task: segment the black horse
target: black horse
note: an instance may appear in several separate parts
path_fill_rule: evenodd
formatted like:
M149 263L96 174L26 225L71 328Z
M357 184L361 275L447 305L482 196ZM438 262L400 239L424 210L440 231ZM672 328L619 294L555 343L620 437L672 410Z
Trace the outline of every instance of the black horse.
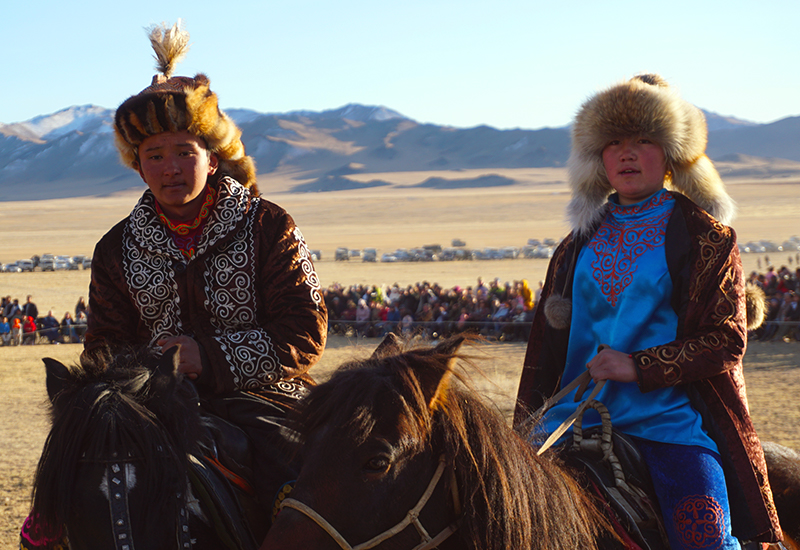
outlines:
M251 535L237 506L241 499L204 457L213 446L201 414L194 386L176 372L177 347L159 357L142 350L121 354L100 363L83 361L82 368L71 369L52 359L45 359L48 395L52 404L52 428L46 440L34 481L32 511L23 530L23 547L67 539L70 549L112 549L255 548L263 533Z

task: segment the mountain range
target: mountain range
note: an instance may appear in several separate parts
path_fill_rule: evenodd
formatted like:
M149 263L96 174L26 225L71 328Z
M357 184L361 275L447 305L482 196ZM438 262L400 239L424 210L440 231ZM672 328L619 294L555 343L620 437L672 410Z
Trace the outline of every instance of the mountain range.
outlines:
M261 113L245 109L226 110L240 127L247 152L255 159L260 178L276 172L292 174L297 183L289 185L290 192L317 192L391 185L379 178L382 172L453 172L453 178L424 177L416 184L421 187L441 188L510 185L515 179L494 173L500 169L565 167L569 152L569 127L501 130L486 126L459 128L420 123L386 107L351 104L337 109L320 112ZM113 140L113 110L89 105L72 107L23 122L0 125L0 201L104 195L142 185L138 175L120 164ZM708 156L726 165L722 175L746 175L754 159L761 168L753 176L800 175L800 117L790 117L768 124L758 124L705 111L709 127ZM481 176L465 177L460 171L481 169ZM348 177L361 173L370 175L370 181Z

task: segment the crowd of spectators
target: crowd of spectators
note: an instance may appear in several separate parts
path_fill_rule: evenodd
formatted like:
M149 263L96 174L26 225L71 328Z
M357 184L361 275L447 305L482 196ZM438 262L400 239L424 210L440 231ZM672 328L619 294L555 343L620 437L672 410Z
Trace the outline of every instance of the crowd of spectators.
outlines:
M475 286L444 288L435 283L422 282L402 287L397 284L391 286L363 285L343 286L335 283L323 291L329 315L329 333L377 338L393 331L407 336L444 337L457 332L469 331L478 333L486 337L506 341L526 341L541 288L532 289L526 280L502 283L498 278L486 283L479 277Z
M445 337L458 332L475 332L487 338L503 341L526 341L539 299L542 282L532 289L526 279L503 283L497 278L487 283L479 277L474 286L444 288L436 283L422 282L402 287L398 285L332 285L322 291L329 313L329 333L351 336L380 337L393 331L408 337L416 335L431 338ZM78 300L74 312L66 312L59 322L52 310L42 317L30 295L23 304L7 295L0 304L0 345L19 345L39 343L81 343L86 330L87 306L83 297ZM770 265L765 273L752 272L747 281L762 288L767 298L766 322L749 336L752 340L771 341L800 341L800 266L793 270L785 266L777 270Z
M783 342L800 341L800 265L793 270L784 265L777 271L773 265L768 267L766 273L752 272L749 277L749 282L759 286L764 290L767 300L766 322L752 334L749 338L764 341Z
M87 325L87 306L82 296L76 304L74 317L71 312L67 311L59 322L51 309L45 316L40 316L38 308L29 294L24 304L20 305L19 300L10 296L0 298L0 346L17 345L28 345L42 343L58 344L63 343L82 343Z

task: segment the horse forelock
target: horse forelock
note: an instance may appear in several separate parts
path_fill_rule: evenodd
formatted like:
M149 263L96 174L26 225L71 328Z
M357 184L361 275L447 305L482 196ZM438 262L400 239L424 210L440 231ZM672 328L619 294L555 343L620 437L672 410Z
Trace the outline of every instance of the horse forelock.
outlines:
M336 371L330 380L312 389L305 401L300 420L300 429L303 436L307 436L324 426L345 432L358 443L363 443L376 432L389 430L395 432L399 443L411 446L424 445L429 441L432 431L432 415L412 366L414 357L405 354L375 358L345 364Z

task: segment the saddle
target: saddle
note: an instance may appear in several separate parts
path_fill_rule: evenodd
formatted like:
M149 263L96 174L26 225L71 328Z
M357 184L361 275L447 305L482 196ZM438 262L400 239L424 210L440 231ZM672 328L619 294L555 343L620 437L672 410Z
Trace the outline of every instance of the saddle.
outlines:
M207 458L189 455L189 478L196 497L201 501L208 520L227 550L257 550L258 544L251 528L252 522L248 520L248 515L241 499L221 470Z
M594 494L602 501L605 514L620 537L629 549L654 550L668 550L669 546L647 467L632 438L611 428L609 411L599 401L591 400L586 407L597 410L603 420L603 426L583 430L581 425L582 413L576 420L573 430L573 442L562 453L566 463L581 473Z
M196 457L195 469L199 470L192 481L201 485L200 493L208 493L203 505L218 511L214 523L221 540L225 540L223 532L232 530L236 538L245 538L248 531L258 540L262 540L274 517L273 510L293 487L293 476L278 463L264 463L264 444L272 444L277 448L282 442L264 434L263 425L282 435L290 430L282 428L279 405L267 396L250 392L236 391L221 396L211 395L201 396L201 415L206 434L202 457ZM270 475L280 480L280 487L265 486L263 478ZM276 452L268 458L277 460L280 456ZM262 460L257 459L260 451ZM240 548L250 548L243 544Z
M208 520L227 549L255 550L266 532L265 514L258 502L251 481L253 477L250 440L244 430L225 419L204 409L201 413L202 422L207 436L202 447L202 455L189 455L189 476L193 491L202 504Z

